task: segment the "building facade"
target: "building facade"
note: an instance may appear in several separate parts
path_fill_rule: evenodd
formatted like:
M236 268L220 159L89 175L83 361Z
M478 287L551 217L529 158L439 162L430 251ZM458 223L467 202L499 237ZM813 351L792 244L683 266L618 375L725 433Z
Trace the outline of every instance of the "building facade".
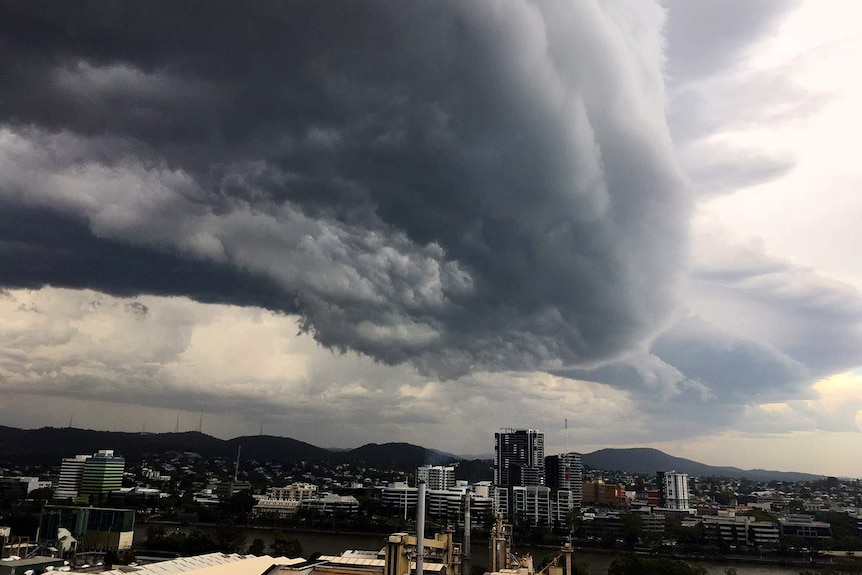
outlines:
M57 540L61 529L67 529L78 542L78 551L118 551L130 549L133 542L135 510L126 509L45 505L42 511L38 536L38 542L51 542Z
M449 489L455 487L455 468L452 466L434 466L428 465L419 467L418 466L416 474L417 481L425 481L427 489L440 491Z
M551 491L547 486L533 485L527 486L515 486L511 488L511 511L513 521L517 524L522 522L527 525L538 526L550 525L552 523L551 516Z
M86 502L105 497L109 492L121 490L125 464L124 458L114 455L113 450L102 450L85 460L77 500Z
M599 505L619 505L625 501L625 486L621 484L607 484L600 478L594 478L590 481L582 482L582 505L592 504Z
M687 474L670 471L661 471L657 473L657 485L659 493L659 506L663 508L677 510L685 510L689 509L689 499L688 478Z
M544 452L544 434L536 430L503 428L495 436L494 467L494 483L498 486L504 487L545 485Z
M581 460L580 454L571 452L558 455L549 456L545 458L545 475L546 485L553 489L571 491L571 500L573 507L581 507L582 503L583 466Z
M54 493L54 498L59 499L77 499L80 487L85 463L89 456L84 454L69 458L62 459L59 476Z

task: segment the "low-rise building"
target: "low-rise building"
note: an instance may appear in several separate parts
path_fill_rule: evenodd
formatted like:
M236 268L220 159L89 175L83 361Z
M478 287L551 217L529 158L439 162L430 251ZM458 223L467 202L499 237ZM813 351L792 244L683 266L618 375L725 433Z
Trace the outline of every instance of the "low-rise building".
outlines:
M77 541L77 551L118 551L130 549L133 542L135 511L127 509L46 505L42 511L37 542L53 542L59 539L61 529L67 529Z
M616 505L625 502L625 486L621 484L606 484L602 478L594 478L590 481L587 481L582 484L582 499L583 505Z
M831 524L813 520L811 517L802 515L789 515L786 517L778 518L782 536L788 536L799 537L811 542L812 541L827 539L832 537Z
M272 514L282 517L290 516L296 513L302 503L316 498L318 494L317 486L306 483L297 482L283 487L276 487L268 489L266 496L259 499L254 507L253 512L258 515L267 514Z
M330 493L321 493L316 498L303 500L299 507L303 508L316 509L321 515L329 515L338 514L353 515L359 511L359 502L354 496L350 495L343 496Z
M0 478L0 497L5 497L14 496L22 499L26 498L28 494L38 489L49 488L53 485L51 481L42 481L37 477L5 476Z

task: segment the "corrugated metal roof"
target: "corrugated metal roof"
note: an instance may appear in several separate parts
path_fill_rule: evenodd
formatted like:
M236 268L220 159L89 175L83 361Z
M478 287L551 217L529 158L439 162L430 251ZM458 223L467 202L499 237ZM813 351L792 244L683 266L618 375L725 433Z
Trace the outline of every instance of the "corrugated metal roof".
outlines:
M274 564L290 565L305 562L302 558L291 559L284 557L272 557L268 555L259 556L217 553L187 557L145 565L131 571L124 571L116 570L104 572L101 575L177 575L183 573L193 573L197 575L259 575Z
M340 565L353 565L358 566L381 567L385 567L385 561L380 559L373 558L357 557L329 556L320 556L319 560L328 562L328 563Z

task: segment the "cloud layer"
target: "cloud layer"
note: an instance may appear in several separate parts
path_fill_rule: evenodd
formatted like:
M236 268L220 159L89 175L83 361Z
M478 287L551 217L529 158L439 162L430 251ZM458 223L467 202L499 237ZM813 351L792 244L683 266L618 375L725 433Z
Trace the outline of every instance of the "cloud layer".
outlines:
M253 304L302 315L302 326L326 346L360 351L386 363L412 362L425 372L451 378L475 368L531 369L607 360L652 333L672 307L686 241L686 221L690 211L664 119L661 22L665 13L656 6L623 1L610 3L518 2L505 7L475 3L413 2L395 7L356 2L332 11L315 2L259 3L252 9L219 2L202 12L173 4L54 7L8 3L0 17L17 25L6 31L7 55L0 63L7 87L0 109L0 203L45 228L63 227L74 232L76 259L91 261L94 251L117 253L119 281L90 265L66 269L33 261L51 240L5 223L3 262L10 270L7 286L50 284L90 287L114 293L160 290L212 301ZM155 276L185 260L208 277L207 294L195 279L172 277L157 286L129 270L147 259Z
M861 406L853 394L842 407L834 404L835 373L853 373L862 341L862 298L857 290L757 241L758 230L734 228L750 192L805 172L804 154L794 142L758 137L757 125L783 127L815 118L834 96L799 79L796 56L765 65L754 57L799 4L786 2L584 1L345 3L336 9L308 0L285 3L95 3L3 2L0 11L0 78L0 323L0 388L22 397L62 396L69 406L97 400L221 414L241 413L253 422L270 419L274 405L286 416L282 431L300 437L305 428L332 416L363 430L367 440L415 440L466 422L480 435L499 425L547 426L568 416L585 442L667 441L734 429L759 433L816 428L851 433ZM353 439L330 434L322 442L337 445Z

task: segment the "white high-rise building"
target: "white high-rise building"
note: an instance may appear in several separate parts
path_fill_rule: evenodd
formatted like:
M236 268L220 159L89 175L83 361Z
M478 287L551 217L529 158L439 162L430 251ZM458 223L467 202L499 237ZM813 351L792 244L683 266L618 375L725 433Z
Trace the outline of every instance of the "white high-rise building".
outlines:
M688 478L687 474L670 471L661 471L657 473L657 484L659 492L659 502L661 507L669 509L684 510L689 509L689 499Z
M418 482L423 480L426 484L426 489L433 490L447 490L455 486L455 468L452 466L432 466L428 465L417 468L416 477Z
M60 473L54 494L54 498L61 499L76 499L81 485L85 464L90 455L76 455L75 457L62 459Z
M582 502L583 467L580 454L571 452L545 457L545 463L546 485L554 489L570 491L572 496L568 500L573 507L580 507Z

